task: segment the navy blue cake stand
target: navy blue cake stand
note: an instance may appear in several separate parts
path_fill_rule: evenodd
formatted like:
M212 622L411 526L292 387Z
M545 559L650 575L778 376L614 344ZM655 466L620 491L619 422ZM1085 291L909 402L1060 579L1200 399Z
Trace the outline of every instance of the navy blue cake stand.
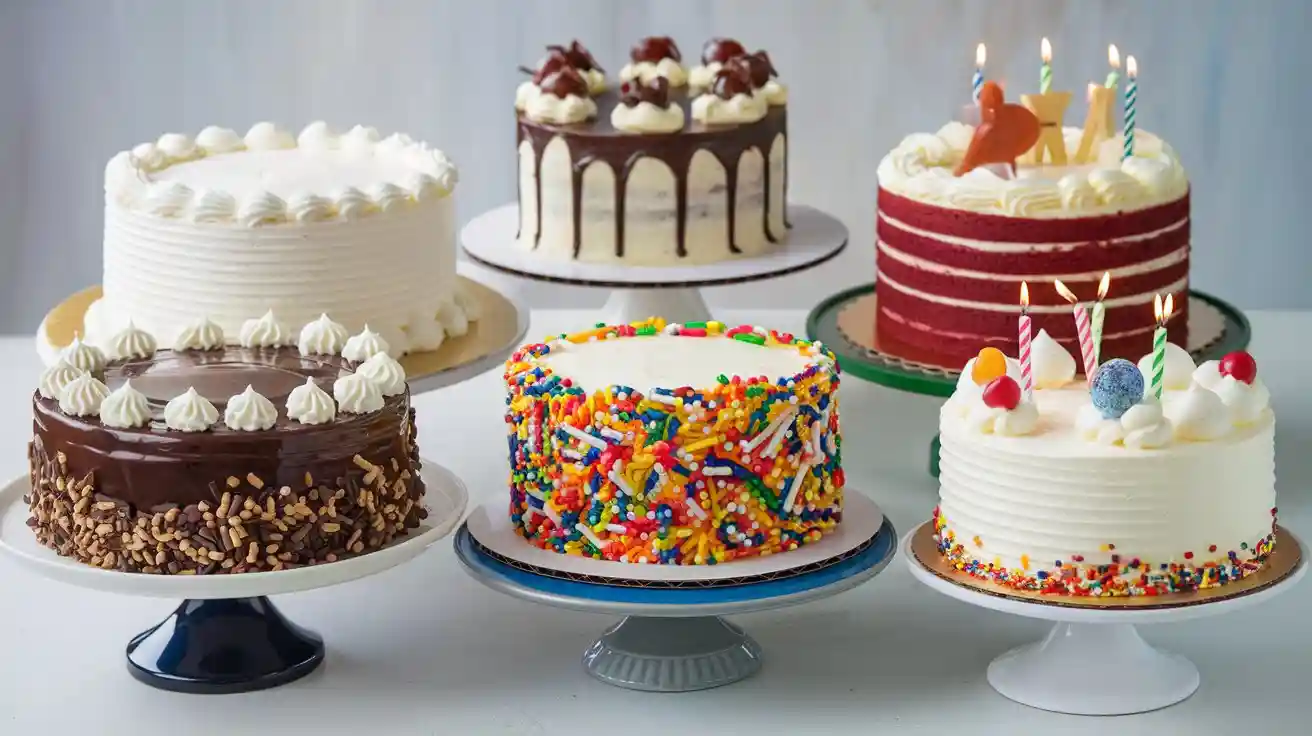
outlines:
M98 591L148 597L184 599L166 620L132 639L126 648L127 670L136 679L158 689L180 692L214 694L248 692L278 686L304 677L321 665L326 651L322 637L289 621L266 596L331 586L381 572L412 559L453 530L467 507L467 492L462 482L446 469L425 460L421 473L426 485L425 503L430 513L424 524L396 543L359 557L285 571L203 576L151 575L94 568L63 557L40 545L26 525L29 507L23 499L30 486L26 475L0 488L0 549L34 572L61 582Z
M719 617L775 609L830 597L859 585L881 572L895 555L898 539L892 524L885 517L866 542L833 559L766 576L713 582L604 581L592 577L531 566L492 551L478 541L467 522L457 531L454 542L458 559L470 575L493 590L527 601L571 610L625 616L585 650L582 661L588 674L608 684L638 691L681 692L707 689L733 683L755 674L761 667L762 648L746 632Z

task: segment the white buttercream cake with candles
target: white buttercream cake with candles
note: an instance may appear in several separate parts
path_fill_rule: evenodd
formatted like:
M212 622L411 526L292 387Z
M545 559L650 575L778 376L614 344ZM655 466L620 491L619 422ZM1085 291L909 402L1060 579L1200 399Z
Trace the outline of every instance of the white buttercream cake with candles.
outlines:
M1119 358L1101 363L1090 382L1076 378L1076 358L1043 330L1018 362L989 347L965 366L955 391L941 412L940 501L934 519L938 551L962 572L1021 591L1080 596L1131 596L1189 592L1233 582L1261 569L1275 545L1274 417L1253 357L1240 351L1196 366L1187 351L1163 339L1138 365Z
M131 324L170 344L197 320L209 321L234 343L248 321L272 311L277 320L300 326L326 314L353 333L369 328L384 337L393 355L436 349L446 337L464 334L477 307L459 291L456 270L454 189L458 171L441 151L400 133L384 137L364 125L340 133L317 121L296 134L263 121L244 134L211 125L194 137L174 132L115 155L105 169L104 293L85 316L85 340L100 347Z

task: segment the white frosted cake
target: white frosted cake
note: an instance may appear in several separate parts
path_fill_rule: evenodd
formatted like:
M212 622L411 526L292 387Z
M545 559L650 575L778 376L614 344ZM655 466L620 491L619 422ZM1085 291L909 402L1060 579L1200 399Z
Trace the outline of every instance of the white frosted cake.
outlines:
M1138 367L1124 360L1109 360L1095 374L1094 386L1073 382L1076 362L1059 344L1041 332L1033 344L1033 398L1023 396L1019 365L1008 359L1005 376L978 375L972 359L941 415L940 504L934 519L939 550L961 571L1020 590L1087 596L1155 595L1214 587L1260 570L1275 543L1274 417L1252 358L1240 352L1196 367L1186 351L1168 344L1161 400L1144 384L1150 357Z
M97 346L132 323L167 345L189 325L209 319L235 342L244 323L272 311L280 323L308 324L324 313L353 333L368 327L383 336L394 354L438 348L446 336L463 334L472 315L457 287L453 193L458 171L442 152L399 133L382 139L375 129L358 126L341 135L315 122L296 135L261 122L244 135L212 126L195 136L169 134L116 155L106 167L103 297L86 313L86 339Z

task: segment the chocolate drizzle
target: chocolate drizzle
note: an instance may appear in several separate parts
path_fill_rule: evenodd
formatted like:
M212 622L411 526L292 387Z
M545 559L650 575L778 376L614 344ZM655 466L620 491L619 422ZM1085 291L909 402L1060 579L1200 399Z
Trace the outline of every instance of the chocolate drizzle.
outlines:
M786 204L788 173L786 106L771 106L763 120L743 125L706 125L692 119L687 90L671 90L670 102L685 108L685 129L671 134L635 135L616 130L609 121L609 111L622 102L613 90L596 97L599 110L598 118L569 126L535 122L521 114L517 116L517 148L528 140L532 153L536 222L534 248L540 243L542 232L542 159L549 143L559 137L567 146L571 163L573 254L576 259L582 250L582 208L584 172L594 162L606 163L615 174L616 257L624 256L625 205L628 177L642 158L652 158L668 165L675 179L676 251L679 257L687 257L686 239L689 173L694 154L703 150L713 155L725 170L728 241L730 252L741 253L736 241L736 208L739 162L743 153L754 149L762 155L764 176L763 230L768 241L775 244L781 235L771 231L770 152L777 137L785 137L783 191Z

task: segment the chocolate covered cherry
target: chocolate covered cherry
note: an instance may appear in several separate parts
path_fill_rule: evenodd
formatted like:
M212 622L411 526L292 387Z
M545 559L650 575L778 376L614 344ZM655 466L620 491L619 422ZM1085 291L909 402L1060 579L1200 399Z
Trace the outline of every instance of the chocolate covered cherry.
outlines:
M552 73L538 85L542 92L564 98L572 95L580 97L588 97L588 85L578 71L571 67L565 67Z
M641 39L631 50L631 60L635 63L649 62L654 64L668 58L677 61L681 61L681 55L673 39L667 36L663 37L653 36Z
M709 40L704 44L701 55L703 65L709 65L713 63L718 63L722 65L732 59L746 54L745 48L735 39L717 37Z
M626 82L621 86L620 95L620 103L628 107L633 107L643 102L647 102L663 109L669 107L669 81L662 77L657 77L649 84L645 85L639 80L633 80Z
M603 71L588 49L577 40L573 40L569 47L558 45L547 46L549 52L558 53L565 57L571 67L576 69L586 71L594 70Z
M761 50L753 54L735 57L728 63L743 67L754 88L758 89L764 87L777 73L765 51Z
M751 94L753 89L750 79L747 75L746 69L732 64L718 70L713 80L711 89L712 93L721 98L727 100L741 94Z
M540 87L547 78L558 71L573 67L563 52L556 50L551 50L540 62L536 70L532 70L532 80L534 84Z

